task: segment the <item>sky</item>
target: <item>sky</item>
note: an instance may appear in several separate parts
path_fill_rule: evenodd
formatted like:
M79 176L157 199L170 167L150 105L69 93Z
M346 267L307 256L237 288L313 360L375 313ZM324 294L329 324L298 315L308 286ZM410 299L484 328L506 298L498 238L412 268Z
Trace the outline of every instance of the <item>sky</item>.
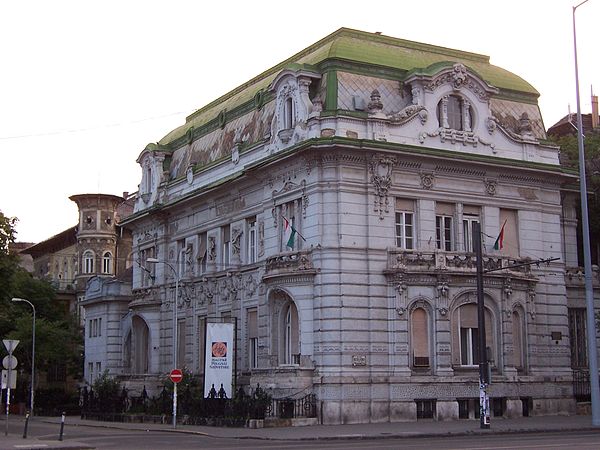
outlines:
M539 105L547 129L570 111L576 112L572 10L581 0L467 0L371 1L339 0L293 2L257 0L229 1L78 0L0 1L0 187L0 209L6 216L17 217L17 242L40 242L78 223L77 207L68 197L75 194L96 193L120 195L137 191L142 172L135 160L148 143L157 141L184 122L187 115L343 26L349 28L488 55L491 63L521 76L540 92ZM600 61L597 40L600 17L600 0L590 0L577 9L577 40L582 114L591 112L591 86L600 94Z

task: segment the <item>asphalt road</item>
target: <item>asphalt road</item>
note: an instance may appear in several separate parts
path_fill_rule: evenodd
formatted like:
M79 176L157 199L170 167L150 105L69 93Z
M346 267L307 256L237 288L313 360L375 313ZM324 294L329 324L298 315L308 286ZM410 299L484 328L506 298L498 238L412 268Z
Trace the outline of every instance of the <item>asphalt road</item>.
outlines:
M475 450L498 449L506 450L549 449L560 449L595 450L600 449L600 430L594 431L533 433L442 437L359 439L303 440L298 441L216 438L208 436L175 432L126 430L81 426L66 426L63 437L65 441L74 440L103 450L147 450L174 449L178 450L205 449L237 450L272 449L316 449L339 450L366 449L413 449L417 450L430 449L461 450L466 449ZM29 424L28 436L43 439L57 439L59 430L56 424L38 423L34 421ZM10 433L22 433L22 422L10 425Z

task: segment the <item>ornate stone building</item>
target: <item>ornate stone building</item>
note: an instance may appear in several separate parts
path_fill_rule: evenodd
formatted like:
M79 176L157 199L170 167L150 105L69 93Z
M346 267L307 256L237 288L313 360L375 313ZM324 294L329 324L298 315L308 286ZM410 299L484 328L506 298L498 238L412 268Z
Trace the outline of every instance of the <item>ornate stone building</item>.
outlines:
M144 149L137 160L143 171L133 214L121 222L133 235L133 297L110 310L110 358L109 371L151 391L158 389L172 365L173 308L178 307L177 360L193 374L203 375L204 330L207 320L236 318L237 385L262 385L276 397L317 394L321 423L345 423L408 420L431 416L440 420L474 417L478 398L476 280L472 238L473 223L482 224L485 268L497 270L484 276L486 336L492 370L491 396L494 413L509 416L573 412L575 404L572 392L565 274L567 266L576 265L575 217L564 217L561 196L571 195L562 188L576 178L559 165L558 148L547 143L534 87L519 77L491 64L486 56L342 28L187 117L186 123ZM561 258L549 264L510 268L516 264L547 258ZM494 251L493 244L504 223L504 248Z

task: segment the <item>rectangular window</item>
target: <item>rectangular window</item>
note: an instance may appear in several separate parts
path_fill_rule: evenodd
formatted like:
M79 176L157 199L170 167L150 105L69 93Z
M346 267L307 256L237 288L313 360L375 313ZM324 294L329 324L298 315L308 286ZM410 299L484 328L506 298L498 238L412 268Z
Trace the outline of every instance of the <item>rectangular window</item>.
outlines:
M101 376L102 370L101 366L101 362L97 362L96 365L96 371L97 377Z
M290 96L285 100L284 105L284 129L289 129L293 128L294 124L294 113L293 100Z
M258 365L258 316L256 308L252 308L247 310L247 322L248 344L248 368L256 368Z
M221 261L223 266L221 269L224 269L229 266L230 262L231 243L230 234L230 226L226 225L221 228L222 255Z
M586 320L586 308L569 308L568 311L570 340L571 346L571 365L573 369L588 368Z
M186 354L186 319L179 319L177 322L177 368L183 368L186 364L185 356Z
M401 212L396 211L396 246L400 248L409 250L414 248L414 234L413 213L411 212L399 211Z
M453 251L453 218L450 216L440 215L436 215L436 248L440 250L449 251Z
M499 234L504 224L503 248L499 252L504 255L518 257L519 253L518 218L518 211L509 209L500 209Z
M88 322L88 338L91 338L92 336L92 322L91 318Z
M158 264L152 263L148 263L146 259L154 258L155 252L154 246L140 251L140 261L139 261L141 277L141 284L143 287L152 285L155 275L156 265Z
M202 233L199 237L199 249L198 258L200 274L206 273L207 269L207 233Z
M479 223L479 216L470 214L463 214L463 226L464 248L464 252L473 252L473 223Z
M461 365L471 366L478 365L479 363L478 328L472 328L460 327L461 361Z
M302 238L300 236L302 226L301 222L302 212L302 201L300 199L281 205L280 210L280 240L281 244L280 248L282 252L289 251L300 250ZM286 228L286 219L288 224Z
M436 399L426 399L424 400L416 400L417 414L417 419L433 419L435 414L436 406Z
M98 321L98 334L96 335L101 336L102 336L102 318L99 318Z
M256 216L251 218L247 219L247 263L251 264L257 261L257 237L256 220Z
M414 218L414 201L409 199L395 198L395 228L396 246L403 249L410 250L415 248L414 241L415 237Z
M88 369L89 383L92 384L94 380L93 370L94 366L93 362L89 362L88 365Z

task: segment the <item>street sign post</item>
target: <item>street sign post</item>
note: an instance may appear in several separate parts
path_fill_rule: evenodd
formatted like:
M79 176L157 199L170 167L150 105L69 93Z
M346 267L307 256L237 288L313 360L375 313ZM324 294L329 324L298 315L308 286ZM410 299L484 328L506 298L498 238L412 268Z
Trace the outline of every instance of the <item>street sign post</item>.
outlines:
M183 374L181 370L179 369L173 369L170 373L170 378L173 383L177 383L181 382L183 378Z
M14 340L4 339L3 343L7 350L9 354L9 358L7 362L8 370L7 369L6 396L6 423L5 436L8 436L9 419L10 403L10 392L13 382L12 360L13 358L12 354L15 349L20 341L18 340ZM16 384L16 376L14 376L14 380Z
M18 363L17 358L11 355L8 355L3 358L3 367L4 369L8 369L10 368L12 370L16 369Z
M20 341L18 340L14 340L4 339L3 342L4 345L10 355L12 355L13 352L16 348Z
M16 389L17 372L15 371L11 371L10 378L10 384L9 381L9 371L7 370L2 370L1 375L1 389L5 389L9 388L12 389Z

